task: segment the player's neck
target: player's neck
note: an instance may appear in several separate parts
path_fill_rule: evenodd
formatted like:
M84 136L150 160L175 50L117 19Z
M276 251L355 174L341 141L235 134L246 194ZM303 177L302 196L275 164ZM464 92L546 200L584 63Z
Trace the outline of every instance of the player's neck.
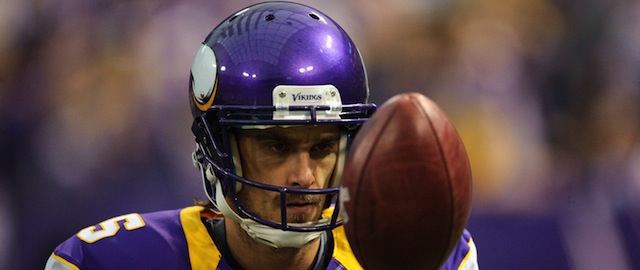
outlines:
M301 248L274 248L257 242L252 239L246 233L238 224L232 221L226 220L226 226L227 244L235 260L239 264L245 269L249 270L254 269L310 269L314 263L319 247L320 241L317 240Z

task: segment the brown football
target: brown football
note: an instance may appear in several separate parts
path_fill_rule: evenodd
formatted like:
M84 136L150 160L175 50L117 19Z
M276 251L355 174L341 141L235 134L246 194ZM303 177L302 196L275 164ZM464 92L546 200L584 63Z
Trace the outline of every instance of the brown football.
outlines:
M443 111L430 99L419 93L398 94L383 104L359 132L354 141L346 161L343 177L343 184L347 197L342 203L349 220L344 224L347 237L357 259L365 269L437 269L443 264L458 242L465 227L470 212L472 180L469 162L464 146L455 128Z

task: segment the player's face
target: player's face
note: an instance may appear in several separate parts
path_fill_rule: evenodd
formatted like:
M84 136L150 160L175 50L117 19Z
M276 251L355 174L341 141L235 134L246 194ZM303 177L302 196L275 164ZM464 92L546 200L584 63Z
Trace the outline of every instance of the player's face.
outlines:
M243 177L269 185L310 189L327 188L337 160L340 136L337 126L331 125L310 126L275 127L266 129L239 130L236 134L242 165ZM238 197L243 206L248 210L265 218L280 223L281 206L279 193L243 185ZM321 195L303 195L291 194L286 197L287 220L291 223L298 223L319 220L326 197Z

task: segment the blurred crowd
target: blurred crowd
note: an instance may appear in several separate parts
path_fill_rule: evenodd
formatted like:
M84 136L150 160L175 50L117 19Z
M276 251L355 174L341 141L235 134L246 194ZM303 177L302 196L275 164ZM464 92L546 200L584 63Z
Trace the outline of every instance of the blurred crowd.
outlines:
M468 150L474 176L474 202L469 227L476 238L480 266L487 269L640 269L640 243L640 1L626 0L599 1L537 0L374 0L316 1L300 1L324 11L346 29L362 52L369 75L372 100L378 104L401 92L422 92L438 103L454 122ZM0 265L9 269L40 269L55 246L80 229L118 214L184 207L204 197L198 172L192 167L191 152L195 145L190 130L191 119L187 98L189 71L194 54L209 31L230 13L257 1L185 0L144 0L138 1L88 0L38 1L0 0L0 223Z

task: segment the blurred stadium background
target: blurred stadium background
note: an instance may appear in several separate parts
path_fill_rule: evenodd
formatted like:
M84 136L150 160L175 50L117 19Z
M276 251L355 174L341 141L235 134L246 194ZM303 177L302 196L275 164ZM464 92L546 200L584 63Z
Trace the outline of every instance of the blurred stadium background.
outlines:
M422 92L438 102L452 118L468 148L474 175L474 201L469 226L478 247L480 269L640 269L640 24L640 2L628 0L599 1L537 0L377 0L313 1L301 1L327 13L347 30L360 48L368 68L372 98L378 105L394 94L411 91ZM5 269L41 269L54 246L84 227L118 214L179 208L204 198L198 173L192 166L190 154L193 148L187 93L190 64L201 41L224 16L256 1L180 0L61 0L0 0L0 223L0 265Z

